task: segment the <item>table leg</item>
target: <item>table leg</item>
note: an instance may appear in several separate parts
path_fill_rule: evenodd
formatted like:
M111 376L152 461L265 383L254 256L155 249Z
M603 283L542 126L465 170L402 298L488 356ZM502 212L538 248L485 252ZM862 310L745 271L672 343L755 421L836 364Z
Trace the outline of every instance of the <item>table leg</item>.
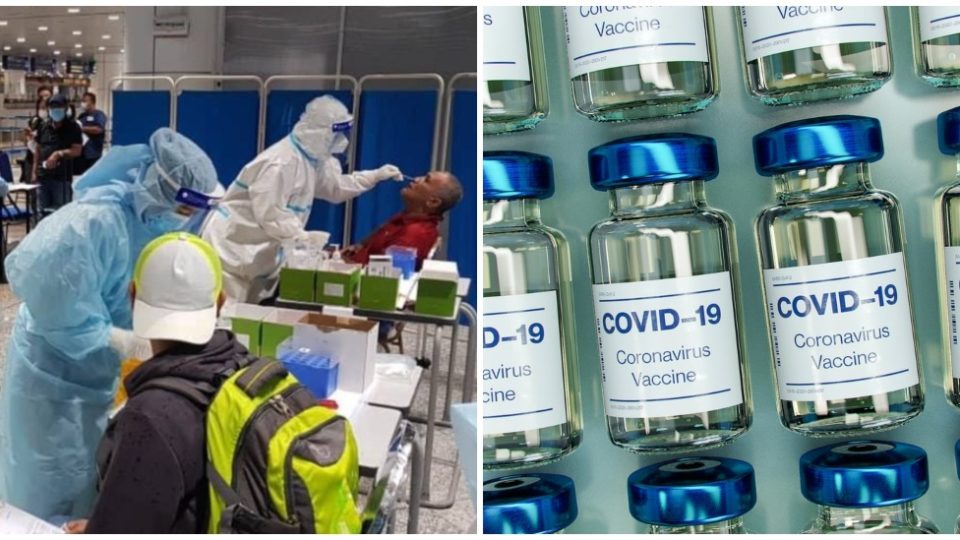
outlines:
M410 497L408 513L407 534L415 534L418 532L419 516L423 487L423 480L424 458L419 436L415 436L413 440L411 457L412 461L411 466L411 476Z
M456 355L458 348L458 342L459 324L454 324L452 327L451 337L450 341L451 345L446 386L444 406L442 413L442 418L445 422L450 420L450 407L452 402L454 373L456 362Z
M430 486L430 471L432 465L436 406L436 396L439 379L439 370L441 353L442 335L443 334L442 327L436 326L434 334L430 380L428 399L428 408L426 422L426 429L424 475L424 482L423 488L424 494L429 500Z
M468 335L466 360L465 365L465 372L463 380L462 400L465 404L473 401L476 388L476 382L475 378L476 374L477 334L477 315L475 309L470 305L466 303L461 303L461 314L467 317L469 330Z

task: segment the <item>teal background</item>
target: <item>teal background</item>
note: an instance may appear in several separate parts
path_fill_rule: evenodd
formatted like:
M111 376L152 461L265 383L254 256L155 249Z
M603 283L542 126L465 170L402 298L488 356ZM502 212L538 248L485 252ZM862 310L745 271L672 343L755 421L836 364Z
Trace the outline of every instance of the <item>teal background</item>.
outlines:
M749 97L744 84L733 7L715 7L716 46L721 80L720 98L704 111L674 119L624 124L600 124L589 120L574 111L568 79L560 9L543 7L551 112L536 129L521 134L484 137L484 150L525 150L553 157L557 181L556 195L543 204L543 222L564 231L571 244L585 431L582 446L573 454L552 465L531 470L570 475L576 482L580 515L568 532L643 532L647 527L633 520L627 509L626 477L637 468L666 458L637 456L612 446L606 434L595 333L590 323L593 316L586 238L591 226L608 215L607 195L590 188L585 155L593 146L628 135L684 130L718 139L721 175L706 186L708 203L733 215L739 250L744 321L755 412L754 425L748 433L729 446L705 454L735 457L751 462L757 471L758 504L746 517L746 525L752 532L801 532L813 518L816 508L800 495L797 460L804 451L840 439L810 439L783 429L777 417L772 368L764 320L753 226L754 217L774 200L773 182L755 173L750 138L770 126L797 119L832 114L871 115L881 119L886 155L871 167L874 186L894 193L900 200L906 226L908 267L925 379L926 411L905 426L873 437L914 443L928 450L932 487L917 504L919 512L931 518L943 532L952 532L960 506L960 481L957 476L953 448L960 433L960 413L945 400L934 238L933 197L938 188L952 181L955 173L955 158L938 153L936 137L936 114L960 104L960 92L934 88L921 81L914 72L908 8L889 8L895 75L879 91L851 100L791 108L770 108Z

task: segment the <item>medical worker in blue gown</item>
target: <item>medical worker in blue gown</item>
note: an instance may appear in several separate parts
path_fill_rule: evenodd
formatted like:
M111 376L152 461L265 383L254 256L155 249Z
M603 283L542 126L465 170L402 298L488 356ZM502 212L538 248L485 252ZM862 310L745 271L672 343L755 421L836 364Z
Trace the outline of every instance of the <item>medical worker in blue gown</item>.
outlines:
M192 141L165 128L154 132L147 145L115 147L77 183L78 199L43 220L6 259L6 270L13 293L22 300L8 348L0 401L0 499L55 523L86 516L95 494L95 454L115 392L121 358L145 345L131 333L132 315L128 289L137 255L149 241L169 231L199 229L200 217L210 206L196 201L213 202L222 192L212 162Z

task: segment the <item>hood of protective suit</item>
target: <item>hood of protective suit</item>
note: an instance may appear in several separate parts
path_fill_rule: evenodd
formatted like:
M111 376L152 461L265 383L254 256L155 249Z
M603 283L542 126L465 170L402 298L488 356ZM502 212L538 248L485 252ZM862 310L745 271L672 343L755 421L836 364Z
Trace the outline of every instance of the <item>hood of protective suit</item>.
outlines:
M323 162L338 150L345 150L344 134L334 132L333 125L352 122L353 118L346 106L342 102L331 96L323 96L310 101L293 130L293 135L303 150L309 154L311 158Z
M136 183L140 189L135 192L134 204L138 215L142 218L147 214L166 212L176 207L176 196L179 188L186 188L215 197L223 196L223 189L217 179L217 174L213 163L203 150L188 138L167 128L161 128L152 135L149 142L152 160L140 164Z

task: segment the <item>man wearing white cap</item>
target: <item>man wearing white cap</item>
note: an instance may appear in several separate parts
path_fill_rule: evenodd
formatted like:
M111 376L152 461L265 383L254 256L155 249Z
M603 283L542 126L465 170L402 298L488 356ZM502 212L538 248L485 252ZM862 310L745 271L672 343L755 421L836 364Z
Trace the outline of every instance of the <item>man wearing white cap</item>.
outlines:
M224 299L221 263L210 244L188 233L169 233L150 242L139 255L130 289L133 306L133 331L137 337L149 340L154 355L123 380L129 401L107 428L97 453L97 469L100 475L98 496L89 520L69 523L68 531L94 533L202 533L206 531L207 489L205 446L205 408L179 393L151 384L152 380L180 378L211 400L225 373L235 372L249 354L229 331L214 329Z

